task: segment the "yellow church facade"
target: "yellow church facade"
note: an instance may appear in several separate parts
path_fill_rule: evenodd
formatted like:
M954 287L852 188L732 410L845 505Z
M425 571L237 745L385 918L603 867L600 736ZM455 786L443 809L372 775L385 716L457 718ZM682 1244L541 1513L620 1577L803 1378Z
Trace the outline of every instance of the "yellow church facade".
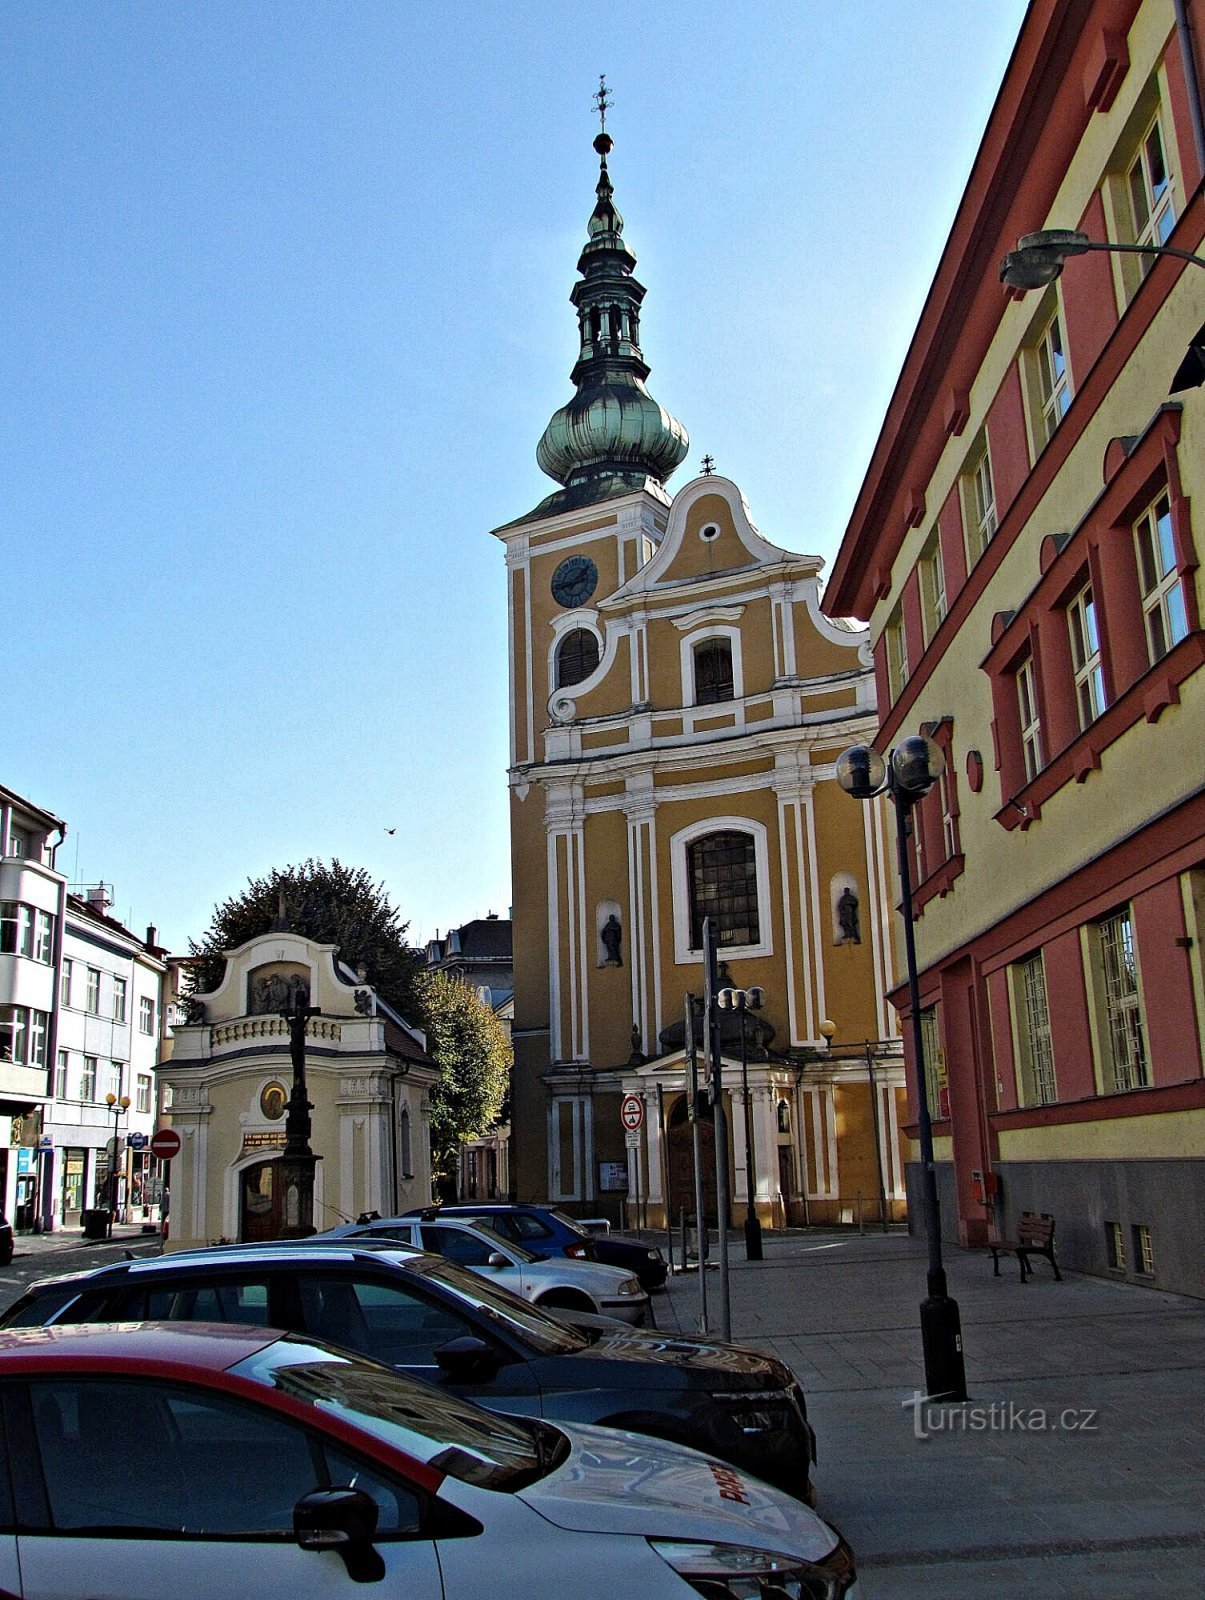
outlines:
M597 202L573 295L582 335L573 399L549 423L537 459L564 486L528 515L494 531L505 545L508 579L515 1010L511 1164L513 1194L624 1223L659 1226L695 1209L684 1016L687 994L702 995L702 918L717 923L724 983L765 990L765 1005L749 1022L743 1055L735 1017L722 1036L734 1222L744 1215L749 1191L764 1226L903 1216L902 1059L887 995L896 983L889 922L890 836L879 809L852 805L832 776L838 753L875 732L875 688L867 635L821 615L818 558L781 549L759 533L737 484L708 470L671 498L663 483L687 451L685 430L649 396L638 338L641 297L606 169L611 140L603 134ZM707 1158L706 1209L715 1207L711 1160ZM700 1143L711 1152L713 1122L703 1117Z

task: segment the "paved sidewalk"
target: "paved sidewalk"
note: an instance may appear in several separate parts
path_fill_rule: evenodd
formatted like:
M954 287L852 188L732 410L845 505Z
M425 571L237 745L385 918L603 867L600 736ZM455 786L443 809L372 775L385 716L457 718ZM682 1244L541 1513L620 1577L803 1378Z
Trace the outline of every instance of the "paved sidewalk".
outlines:
M1042 1260L1024 1286L1012 1261L994 1278L987 1253L947 1251L949 1287L960 1306L970 1402L966 1408L915 1406L924 1378L918 1308L925 1291L925 1242L899 1236L816 1233L766 1237L764 1263L746 1263L740 1232L733 1238L730 1275L733 1338L772 1350L789 1363L805 1387L819 1443L819 1509L845 1532L858 1555L866 1600L1003 1600L1031 1584L1035 1593L1089 1600L1134 1600L1135 1596L1197 1600L1205 1592L1202 1493L1205 1477L1205 1302L1068 1273L1057 1284ZM698 1327L697 1274L675 1277L655 1305L660 1326L687 1331ZM719 1273L707 1273L712 1333L718 1329Z
M119 1224L114 1224L110 1238L91 1241L84 1238L82 1228L72 1227L49 1233L20 1234L15 1237L14 1264L20 1263L23 1258L36 1257L52 1257L83 1251L79 1264L82 1269L88 1266L87 1256L96 1249L120 1243L124 1247L145 1247L156 1250L163 1242L157 1228L149 1234L143 1231L141 1224ZM54 1259L47 1262L47 1271L54 1271ZM63 1270L73 1270L72 1265L65 1265Z

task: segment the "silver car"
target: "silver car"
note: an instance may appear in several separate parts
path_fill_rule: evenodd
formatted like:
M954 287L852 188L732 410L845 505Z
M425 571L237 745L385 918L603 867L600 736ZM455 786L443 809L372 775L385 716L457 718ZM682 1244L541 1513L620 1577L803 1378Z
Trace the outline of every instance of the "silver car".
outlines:
M493 1280L531 1302L546 1307L600 1314L639 1326L646 1322L650 1299L637 1278L626 1270L591 1261L566 1258L541 1259L495 1231L485 1221L446 1217L440 1219L405 1216L342 1225L317 1236L322 1239L392 1239L453 1260Z

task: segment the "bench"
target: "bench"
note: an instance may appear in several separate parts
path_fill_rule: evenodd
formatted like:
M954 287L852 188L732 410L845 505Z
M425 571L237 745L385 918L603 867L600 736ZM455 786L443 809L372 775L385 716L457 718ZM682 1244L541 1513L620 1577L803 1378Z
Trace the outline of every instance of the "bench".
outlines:
M1019 1262L1022 1283L1032 1274L1031 1256L1043 1256L1051 1263L1056 1281L1061 1281L1061 1274L1054 1252L1055 1221L1051 1214L1023 1211L1020 1217L1016 1240L990 1240L988 1244L993 1259L994 1275L999 1276L999 1257L1001 1253L1015 1254Z

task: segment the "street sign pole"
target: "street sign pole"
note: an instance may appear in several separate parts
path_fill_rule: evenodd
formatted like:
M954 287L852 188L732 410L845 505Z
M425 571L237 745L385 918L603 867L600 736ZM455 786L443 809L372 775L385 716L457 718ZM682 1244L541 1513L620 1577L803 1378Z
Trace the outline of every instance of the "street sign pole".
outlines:
M731 1340L731 1318L728 1227L729 1183L728 1122L723 1096L721 1044L716 996L718 992L718 970L715 920L708 917L703 922L703 945L705 986L704 1003L710 1063L711 1089L714 1105L715 1147L720 1285L720 1336L726 1341Z
M685 1039L689 1066L688 1075L689 1111L692 1133L693 1172L696 1213L697 1266L699 1287L699 1332L705 1336L708 1332L707 1284L706 1280L707 1258L706 1244L707 1226L705 1219L698 1110L698 1060L695 1033L695 1014L696 996L688 994L685 1000Z

